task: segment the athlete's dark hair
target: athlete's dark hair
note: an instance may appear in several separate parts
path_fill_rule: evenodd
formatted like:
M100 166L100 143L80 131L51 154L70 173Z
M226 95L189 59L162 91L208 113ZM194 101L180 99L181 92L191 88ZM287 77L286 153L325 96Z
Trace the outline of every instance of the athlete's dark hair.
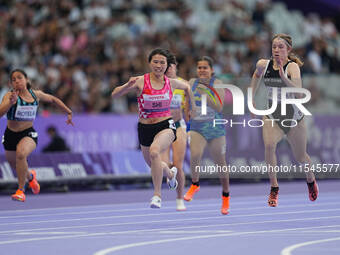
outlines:
M214 62L212 58L208 56L204 56L200 57L197 61L197 62L202 61L207 61L210 67L213 68Z
M204 56L200 57L197 61L197 62L202 61L206 61L212 70L213 68L214 62L212 58L208 56ZM215 72L212 72L212 77L216 76L215 75Z
M148 58L148 62L150 63L152 59L153 56L158 54L161 55L165 56L167 59L169 55L169 51L165 49L159 48L157 48L153 50L152 51L149 55Z
M175 55L174 55L170 52L169 51L169 55L167 59L168 65L174 64L177 65L178 63L176 59Z
M176 56L169 51L167 49L168 54L167 61L168 65L166 70L165 73L167 72L169 67L170 67L171 64L173 64L177 65L178 63L176 59Z
M172 64L177 64L176 58L169 50L160 48L156 48L149 54L148 61L150 63L152 59L153 56L158 54L166 57L167 59L167 67L165 71L165 73L166 73L171 63Z
M10 80L12 80L12 77L15 72L19 72L24 75L25 78L28 79L28 77L25 71L21 69L17 68L17 69L12 70L10 74ZM30 89L31 87L31 85L29 81L28 80L26 85L27 89Z

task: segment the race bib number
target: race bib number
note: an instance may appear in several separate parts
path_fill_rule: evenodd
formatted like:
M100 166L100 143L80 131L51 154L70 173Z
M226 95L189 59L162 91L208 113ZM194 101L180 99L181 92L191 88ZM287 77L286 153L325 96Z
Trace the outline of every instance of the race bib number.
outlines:
M36 105L32 105L24 106L18 105L15 114L15 118L18 120L27 121L31 121L35 119L37 110L37 106Z

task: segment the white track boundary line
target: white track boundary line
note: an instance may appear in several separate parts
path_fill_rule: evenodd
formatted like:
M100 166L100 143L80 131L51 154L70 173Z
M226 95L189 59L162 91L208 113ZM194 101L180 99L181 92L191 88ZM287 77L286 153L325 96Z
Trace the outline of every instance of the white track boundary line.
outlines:
M0 241L0 245L11 244L15 244L19 243L20 244L26 242L40 241L49 240L68 239L72 238L85 237L89 237L105 235L113 234L114 235L117 233L115 232L110 233L106 232L102 232L103 233L78 234L80 235L68 235L62 236L46 237L36 238L22 239L14 240ZM255 233L261 233L274 232L299 230L314 229L325 228L340 227L340 225L326 225L328 226L307 227L302 228L286 229L281 230L281 229L276 230L264 231L263 231L241 232L224 234L219 234L213 236L219 237L220 236L239 235Z
M250 222L228 223L223 223L206 225L194 226L188 226L184 227L182 226L178 226L170 228L146 229L133 230L114 232L108 232L111 234L123 234L134 233L154 231L163 230L182 229L203 228L209 227L228 226L248 225L259 224L273 223L288 222L294 221L323 220L336 219L340 218L340 216L327 216L325 217L299 218L294 219L274 220L260 221ZM60 227L46 228L30 229L30 231L40 231L53 230L70 229L74 230L75 229L84 228L105 227L121 225L129 225L134 223L121 224L113 223L111 224L104 224L90 225L74 226ZM12 233L27 232L27 229L23 229L21 230L1 231L0 234L7 234ZM161 223L164 221L154 221L138 222L142 224L151 223ZM180 222L187 221L192 221L197 219L184 219ZM167 220L167 222L172 221L178 222L178 220ZM208 219L214 218L218 218L216 217L210 217Z
M126 206L141 205L145 208L148 208L148 202L147 201L143 202L125 203L115 204L111 204L89 205L75 206L53 207L49 208L27 209L23 208L14 210L1 210L0 215L4 213L13 213L17 212L20 213L24 212L26 213L31 211L34 212L40 211L57 210L78 209L87 208L91 208L95 209L101 207L119 207ZM267 199L267 194L262 195L254 196L243 196L231 197L231 200L239 200L249 199L255 201L236 201L232 204L253 204L259 203L256 198L261 198L265 203ZM321 201L333 201L331 200L339 201L339 196L327 196L327 193L334 194L334 192L325 192L318 196L320 197L317 201L323 200ZM301 202L301 199L296 197L298 194L293 195L291 194L280 195L280 200L288 200L294 202L294 201ZM207 199L198 199L191 203L206 201L213 201L220 202L220 199L212 198ZM175 203L175 200L167 200L163 203L171 203L171 202ZM162 207L163 209L167 208L175 208L172 206L168 206L166 207ZM1 204L1 198L0 201ZM288 197L293 197L291 198Z
M35 221L23 222L18 222L4 223L0 224L0 226L21 225L35 224L46 223L68 222L98 220L117 219L126 218L139 217L143 217L173 215L189 215L185 212L171 212L167 213L153 214L148 214L122 215L97 217L85 218L62 219L56 220ZM340 211L340 207L335 209L331 209L309 210L296 211L286 212L275 212L275 215L298 214L302 213L306 213L329 212ZM242 217L266 216L273 216L273 212L269 213L238 215L232 215L226 216L227 218ZM190 214L200 214L212 212L216 212L216 210L202 210L198 211L190 212ZM221 215L213 217L196 218L192 218L189 220L203 220L208 219L219 218L224 217ZM139 222L130 222L126 223L120 223L117 225L134 224L139 224ZM171 220L164 220L160 222L173 221ZM185 220L184 218L180 220Z
M247 232L229 233L223 234L205 235L195 236L176 238L167 239L151 241L143 242L139 242L128 244L115 246L95 252L93 255L105 255L121 250L143 246L158 244L165 243L181 241L194 240L198 239L213 238L232 236L250 235L255 234L263 234L281 232L294 231L319 228L320 227L306 227L302 228L297 228L279 229L273 230L251 231ZM325 226L328 227L334 227L332 226Z
M281 251L281 255L291 255L291 252L294 250L298 249L298 248L310 245L314 245L315 244L327 242L336 241L340 240L340 237L335 237L337 238L333 238L318 240L310 241L296 244L294 245L289 246L285 248Z
M114 213L118 212L143 211L149 211L152 209L148 208L133 208L135 209L107 210L90 211L78 212L74 212L56 213L48 214L48 216L57 216L74 215L91 214L110 213L110 212ZM332 205L336 205L340 204L340 202L329 202L325 203L311 203L307 204L289 205L280 205L280 209L283 208L287 208L310 207L325 206ZM198 213L195 211L191 211L190 208L209 207L219 207L221 203L213 203L215 204L193 205L188 206L188 210L184 212L172 212L176 214L185 213ZM47 215L45 213L43 214L37 214L10 216L5 216L1 217L0 215L0 220L3 219L15 219L19 218L40 217ZM251 207L237 208L233 208L232 211L245 210L250 210L263 209L268 207L264 205L265 206ZM164 215L165 213L163 210L162 211L159 215ZM171 208L171 212L172 211L174 211L174 208ZM2 222L0 225L3 224Z

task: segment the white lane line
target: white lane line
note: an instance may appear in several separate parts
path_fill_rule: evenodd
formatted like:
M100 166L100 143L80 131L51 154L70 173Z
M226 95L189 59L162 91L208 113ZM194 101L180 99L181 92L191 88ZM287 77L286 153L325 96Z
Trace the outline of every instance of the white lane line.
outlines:
M2 214L13 213L32 212L47 211L51 210L53 211L57 210L78 209L89 208L94 210L101 207L120 207L127 206L140 205L142 209L148 207L148 202L146 201L144 202L127 203L117 204L111 204L89 205L75 206L53 207L48 208L30 209L4 210L0 210L0 215ZM251 201L236 201L232 204L257 204L259 198L266 202L267 195L259 195L257 196L246 196L248 197L239 196L235 198L232 197L233 200L243 200L248 199ZM331 200L339 201L339 196L330 196L326 194L334 194L334 192L324 192L318 197L323 199L321 201L333 201ZM280 195L280 201L284 202L288 200L291 202L297 201L301 202L301 198L296 198L296 194L294 195L287 194L283 195ZM220 203L220 199L210 198L212 199L200 199L194 200L199 202L208 201L215 201ZM174 208L173 206L161 207L164 208ZM168 201L163 201L166 203L173 202L170 200L166 200ZM321 200L319 199L317 202Z
M50 240L67 239L81 237L91 237L96 236L107 235L107 233L92 233L90 234L69 235L59 236L44 237L36 238L22 239L16 240L0 241L0 245L9 244L21 243L20 240L22 240L22 242L28 242L39 241Z
M183 234L202 234L202 233L206 234L208 232L205 230L168 230L164 231L160 231L157 233L162 234L174 234L178 235ZM218 233L230 233L235 231L227 230L209 230L209 233L213 232Z
M170 213L146 214L125 215L107 216L100 217L82 218L65 219L53 220L38 221L18 222L4 223L0 224L0 226L21 225L35 224L46 223L69 222L95 220L121 219L121 218L144 217L149 217L171 215L189 215L187 212L168 212ZM330 209L310 210L306 210L286 212L275 212L275 215L281 215L307 213L330 212L340 211L340 207L335 209ZM231 215L225 216L229 218L239 217L243 217L266 216L273 216L273 212L269 213L238 215ZM194 214L202 214L212 212L216 213L216 210L203 210L199 211L190 212L190 215ZM189 220L197 220L212 219L224 217L221 215L213 217L196 218L192 218ZM139 222L130 222L126 223L119 223L118 225L132 224L136 224ZM162 222L167 222L167 220L163 220ZM268 208L269 211L272 208Z
M119 212L140 211L150 211L150 208L148 204L147 207L145 202L143 208L137 208L139 207L124 209L116 209L100 210L96 210L75 212L65 212L48 214L49 216L60 215L74 215L95 213L96 214L110 212ZM37 217L46 216L46 212L42 214L17 215L13 216L12 215L6 216L0 216L0 219L6 219L33 217ZM218 203L214 203L206 204L208 203L200 204L193 204L187 205L187 208L194 208L216 206L220 206L221 202L219 199ZM163 207L162 205L162 212L166 211L164 210L169 210L173 211L175 210L175 206L167 206ZM237 204L235 205L250 204L245 202L243 203L239 203L236 202L232 205ZM337 202L329 202L331 203L326 203L329 204L333 204ZM300 205L303 206L305 205Z
M113 207L111 208L119 207L123 207L125 206L130 207L134 206L135 207L140 206L140 208L144 208L149 209L149 205L147 201L143 202L124 203L112 204L90 205L75 206L53 207L46 208L32 209L26 209L8 210L4 210L0 211L0 215L2 214L13 213L17 212L18 213L22 213L23 211L28 212L32 212L47 211L51 210L53 211L57 210L78 209L84 209L89 208L95 210L100 207ZM259 203L256 201L238 201L234 203L244 204ZM220 203L220 199L212 198L210 199L197 199L197 201L219 201ZM174 200L165 200L164 203L175 202ZM165 206L161 209L168 208L175 208L172 206ZM261 197L265 198L265 195ZM261 196L256 196L259 197Z
M137 247L157 244L173 242L199 239L214 238L232 236L238 236L245 235L275 233L280 232L295 231L307 229L314 229L319 227L305 227L303 228L295 228L283 229L269 230L255 231L243 232L231 233L221 234L207 235L195 236L176 238L167 239L151 241L143 242L139 242L128 244L115 246L95 252L93 255L105 255L118 251L130 248L133 248ZM332 226L326 226L329 227L334 227ZM287 255L289 254L285 254L283 255Z
M296 244L294 245L289 246L285 248L281 251L281 255L291 255L291 253L292 251L305 246L317 244L322 243L334 241L339 241L340 239L340 237L335 237L337 238L333 238L318 240L310 241Z
M304 231L302 232L307 233L318 233L316 234L323 233L340 233L340 229L338 230L323 230L319 231L321 230L315 231L310 231L312 230Z
M163 228L153 228L130 230L124 231L108 232L113 235L128 234L134 233L151 232L169 230L189 229L217 227L224 227L246 225L267 224L287 222L291 222L325 220L327 221L331 219L339 219L340 216L328 216L324 217L300 218L293 219L275 220L258 221L252 222L226 223L222 223L206 225L184 226L178 226L166 228L162 227ZM74 226L49 228L30 229L32 231L39 231L67 229L84 228L88 228L92 229L96 227L101 227L118 226L117 222L112 224L100 224L96 225ZM17 233L21 231L27 232L27 228L22 230L2 231L0 234ZM139 222L142 223L161 223L164 221L148 221L146 222ZM181 220L180 223L184 221L189 221L187 220ZM177 222L179 220L171 220ZM340 225L333 225L336 226L340 226Z
M34 235L68 235L75 234L73 235L78 234L87 234L88 232L58 232L55 231L51 232L41 232L29 231L25 231L27 232L22 232L14 233L14 235L31 235L29 236Z
M88 211L82 212L74 212L56 213L48 214L49 217L52 216L79 215L86 214L94 214L122 212L146 211L150 211L150 208L135 208L133 209L129 209L107 210ZM330 202L326 203L315 203L292 205L280 205L280 208L288 208L309 207L325 206L332 205L339 205L340 203L340 202ZM36 214L13 216L7 216L1 217L0 215L0 219L13 219L20 218L39 217L46 216L45 212L44 214ZM219 207L221 203L215 203L213 204L188 205L188 211L183 213L188 212L190 208L209 207ZM267 208L267 204L262 206L255 207L233 208L232 211L236 211L243 210L241 211L250 210L262 209ZM174 211L174 207L170 207L172 208L166 208L171 210L172 212ZM164 211L165 210L162 210L161 214L163 215ZM173 212L179 214L181 212ZM233 207L236 204L232 204ZM194 210L193 213L195 213ZM190 213L192 212L191 210Z
M146 207L142 208L138 208L122 209L117 209L99 210L75 212L69 212L53 213L49 213L48 216L57 216L62 215L60 216L71 215L92 214L108 213L112 212L113 213L117 212L146 211L150 211L150 207ZM28 214L23 215L9 216L0 216L0 219L11 219L18 218L37 217L46 216L46 212L42 214L32 214L26 215ZM188 208L195 207L204 207L217 206L217 202L213 204L208 204L192 205L188 206ZM171 207L165 207L167 208L162 207L162 211L166 211L164 209L172 210L173 211L175 210L175 206ZM328 203L331 204L335 204L333 203Z
M104 236L111 235L115 235L118 233L114 232L103 232L99 233L92 233L88 234L70 235L60 236L44 237L36 238L22 239L14 240L0 241L0 245L11 244L22 243L27 242L40 241L49 240L68 239L82 237L90 237L99 236L106 235ZM269 231L257 231L255 232L236 232L225 234L220 234L216 236L243 235L241 234L259 233L265 233ZM330 225L326 226L322 226L312 227L293 229L289 229L287 230L311 229L324 228L339 227L340 225ZM268 232L276 231L280 232L281 231L286 231L284 230L281 229L277 230L272 230ZM138 229L137 232L139 232Z
M120 211L141 210L150 210L148 202L141 202L139 203L118 204L106 205L101 205L97 206L97 205L86 206L64 207L46 208L36 209L18 210L14 210L0 211L0 215L3 213L10 213L17 212L21 213L24 211L25 213L30 212L37 212L41 211L45 213L46 214L45 210L50 210L54 211L56 210L77 209L82 209L86 208L93 209L94 213L97 209L97 207L119 207L128 206L139 205L133 207L135 208L118 209L114 209L112 210ZM211 202L212 201L217 201L212 204L220 204L222 200L218 199L202 199L198 200L201 204L190 204L190 207L203 207L202 202L207 201ZM237 201L233 202L233 204L238 205L259 204L258 200L254 200L252 201ZM162 210L165 209L174 209L175 207L175 201L164 201L164 203L169 203L173 202L174 206L162 206ZM6 216L1 216L0 218L3 217L10 217L14 215L8 215ZM266 197L262 197L265 204L266 198Z

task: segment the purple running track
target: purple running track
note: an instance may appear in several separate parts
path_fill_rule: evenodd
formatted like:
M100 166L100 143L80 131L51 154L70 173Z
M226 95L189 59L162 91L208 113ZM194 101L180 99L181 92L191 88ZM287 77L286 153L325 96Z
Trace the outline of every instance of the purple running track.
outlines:
M231 212L226 217L220 214L221 198L221 188L217 186L202 186L200 192L196 194L194 200L186 204L187 208L186 212L176 212L175 207L175 192L163 189L162 209L149 209L149 200L152 195L152 190L107 191L103 192L78 192L62 194L41 194L36 196L28 194L25 203L14 202L7 196L0 196L0 254L13 255L25 253L39 255L79 254L84 255L131 254L193 254L197 255L216 254L250 254L255 255L272 254L289 255L340 254L340 180L319 181L320 192L318 200L314 202L308 201L307 187L304 182L282 182L280 186L279 207L269 208L266 203L269 190L269 184L243 184L231 185Z

